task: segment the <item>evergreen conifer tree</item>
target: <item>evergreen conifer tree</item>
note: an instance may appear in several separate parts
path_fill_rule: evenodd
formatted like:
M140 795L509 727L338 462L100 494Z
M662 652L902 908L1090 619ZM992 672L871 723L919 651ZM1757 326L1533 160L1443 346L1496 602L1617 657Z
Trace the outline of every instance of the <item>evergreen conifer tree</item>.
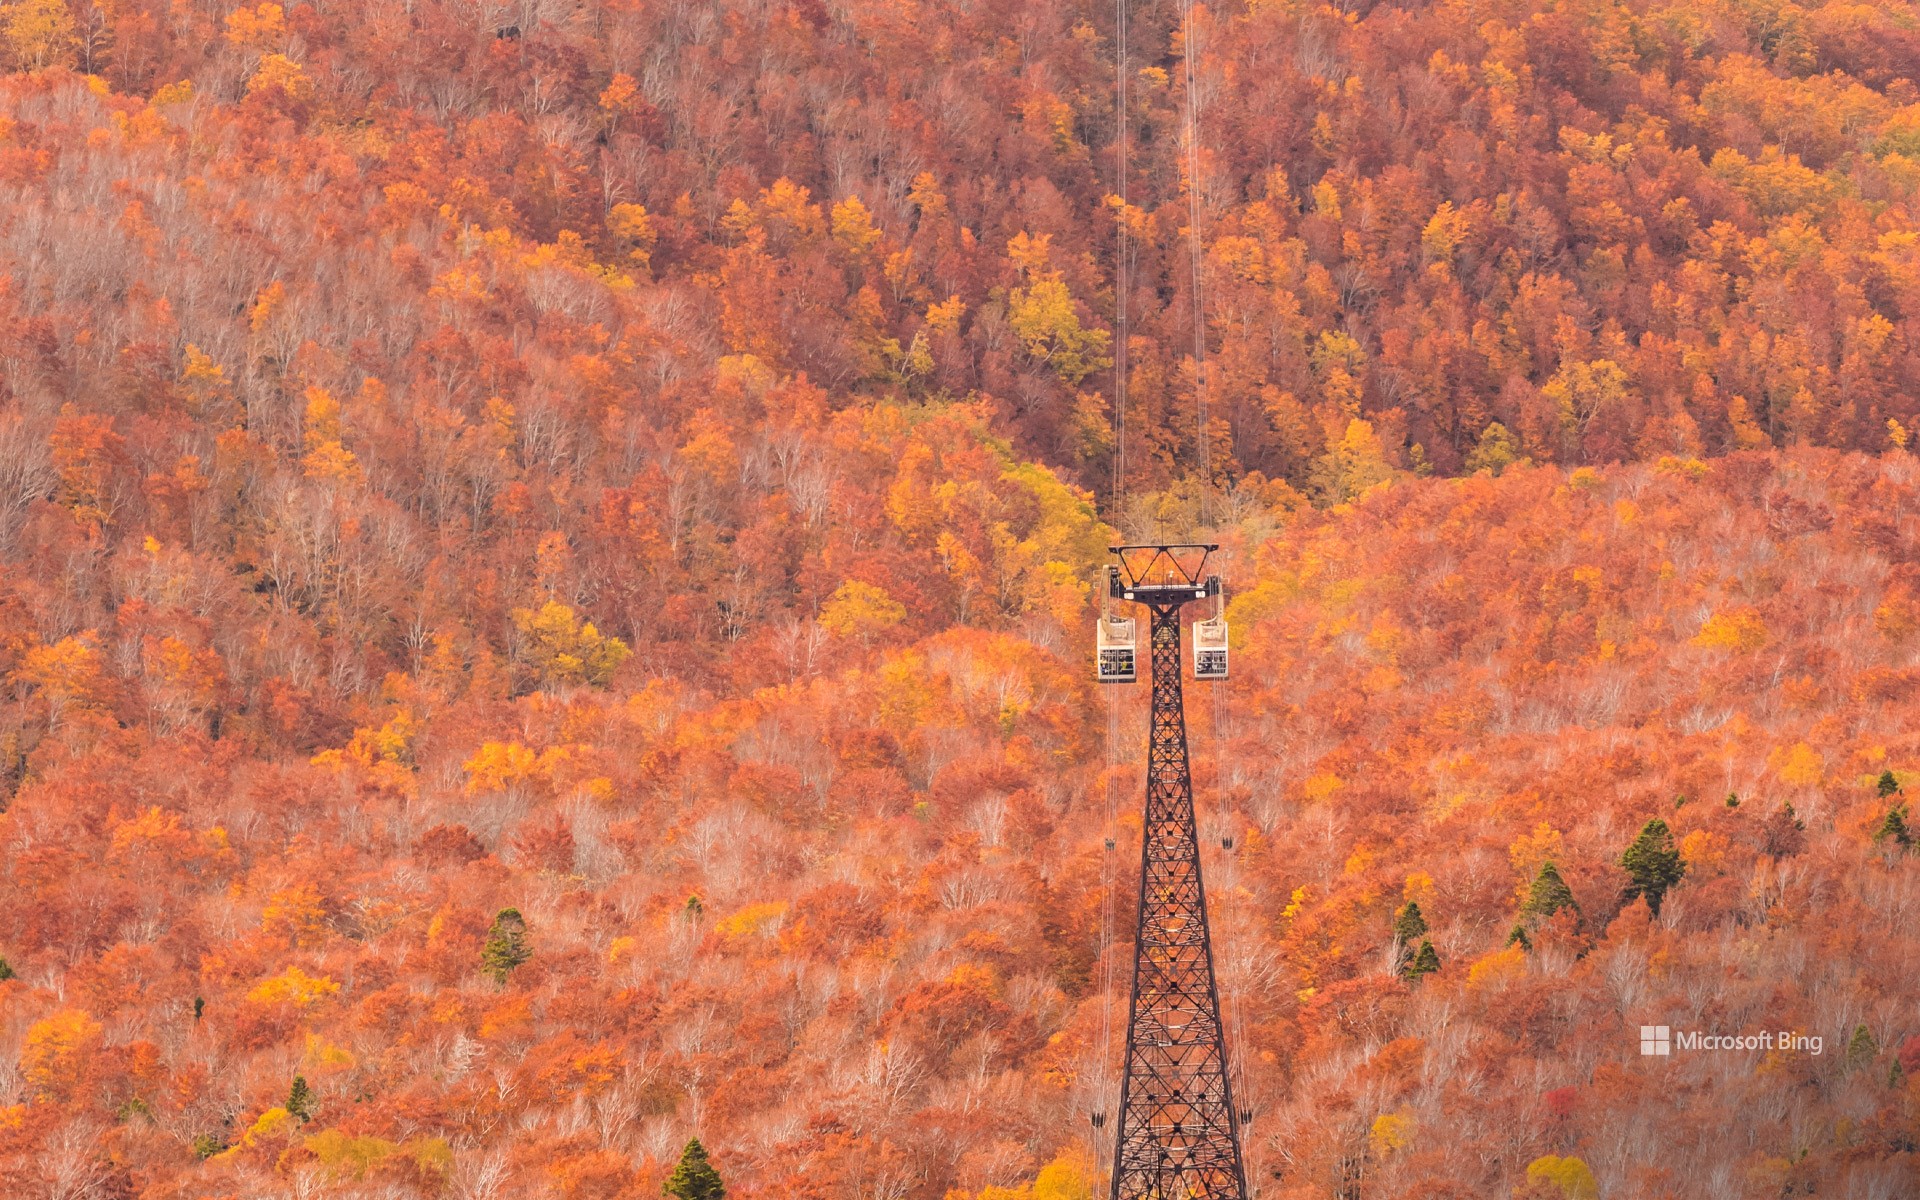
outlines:
M1410 900L1400 909L1395 918L1394 931L1395 935L1401 942L1410 945L1427 933L1429 927L1417 903Z
M1878 1045L1867 1026L1863 1023L1858 1025L1847 1046L1845 1056L1848 1067L1856 1067L1870 1062L1878 1054Z
M1396 914L1393 927L1395 946L1394 969L1403 973L1413 956L1415 943L1428 931L1428 925L1417 903L1410 900Z
M663 1193L679 1200L724 1200L726 1190L719 1174L711 1164L707 1151L698 1139L694 1138L686 1144L680 1161L663 1186Z
M1913 834L1907 823L1907 807L1903 802L1891 807L1879 828L1872 837L1875 842L1891 841L1902 849L1909 849L1913 844Z
M482 966L498 982L504 984L511 972L524 963L532 956L526 941L526 923L516 908L501 909L491 926L482 951Z
M1522 916L1537 920L1547 918L1564 909L1571 909L1577 917L1580 909L1571 891L1559 873L1555 864L1550 860L1544 863L1531 885L1528 896L1521 909Z
M1416 981L1423 976L1438 971L1441 965L1438 955L1430 940L1423 939L1417 952L1405 968L1403 974L1409 981Z
M1891 769L1883 771L1876 784L1877 793L1882 799L1887 798L1902 791L1901 786Z
M311 1119L314 1096L307 1082L302 1075L296 1075L293 1080L289 1095L285 1105L286 1111L304 1123Z
M1626 901L1644 897L1651 912L1657 916L1666 892L1685 875L1685 865L1676 847L1669 828L1663 820L1655 818L1648 821L1621 859L1621 864L1628 873L1631 881L1625 893Z

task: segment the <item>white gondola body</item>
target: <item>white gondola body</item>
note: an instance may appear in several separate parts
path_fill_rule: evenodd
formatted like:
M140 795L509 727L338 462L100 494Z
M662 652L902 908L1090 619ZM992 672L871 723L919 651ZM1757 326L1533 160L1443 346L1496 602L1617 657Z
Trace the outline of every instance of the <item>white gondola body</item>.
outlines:
M1229 659L1228 626L1223 616L1195 622L1192 627L1194 677L1199 680L1226 680L1229 676Z
M1137 678L1137 652L1136 621L1131 618L1102 618L1097 625L1097 680L1104 684L1133 683Z

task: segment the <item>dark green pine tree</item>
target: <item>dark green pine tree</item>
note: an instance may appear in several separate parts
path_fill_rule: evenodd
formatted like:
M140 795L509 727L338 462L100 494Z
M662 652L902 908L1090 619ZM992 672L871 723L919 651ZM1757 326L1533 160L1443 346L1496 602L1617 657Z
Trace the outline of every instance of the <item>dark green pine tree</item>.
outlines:
M1855 1030L1846 1048L1845 1057L1846 1064L1851 1068L1869 1063L1878 1055L1878 1045L1867 1026L1863 1022Z
M696 1137L686 1144L681 1160L663 1185L663 1194L682 1200L724 1200L726 1190L720 1176L711 1163L707 1151Z
M1505 944L1511 946L1517 943L1525 951L1531 952L1532 946L1524 921L1514 925Z
M1901 792L1902 788L1893 772L1889 769L1883 772L1876 784L1878 795L1884 799Z
M293 1080L289 1095L285 1105L287 1112L303 1122L311 1120L314 1096L304 1076L296 1075Z
M1427 933L1429 926L1416 902L1409 900L1396 915L1394 926L1395 936L1401 941L1409 945Z
M0 981L5 981L15 977L15 973L6 959L0 955Z
M1410 899L1396 914L1393 927L1396 946L1394 970L1404 972L1412 959L1415 943L1427 933L1428 925L1417 903Z
M1402 972L1409 981L1416 981L1425 975L1437 972L1440 968L1440 959L1430 940L1422 939L1418 952L1414 955Z
M498 913L491 926L481 955L483 968L500 983L504 984L511 972L530 959L531 953L526 940L527 926L518 909L506 908Z
M1521 914L1524 918L1543 920L1564 909L1570 909L1577 917L1581 914L1577 902L1552 861L1546 861L1531 884L1528 896L1521 909Z
M1685 875L1685 865L1676 847L1669 827L1659 818L1652 818L1622 856L1621 863L1631 879L1624 898L1629 902L1636 898L1645 898L1651 912L1658 916L1665 893Z
M1914 840L1912 832L1907 823L1907 806L1902 802L1891 807L1881 825L1873 836L1875 843L1890 841L1904 850L1912 847Z

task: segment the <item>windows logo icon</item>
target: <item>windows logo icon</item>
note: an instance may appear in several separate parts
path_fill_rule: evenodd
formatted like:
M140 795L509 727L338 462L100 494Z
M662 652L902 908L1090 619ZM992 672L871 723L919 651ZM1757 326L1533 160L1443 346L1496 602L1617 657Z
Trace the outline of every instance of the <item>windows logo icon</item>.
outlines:
M1640 1048L1643 1056L1668 1056L1671 1052L1670 1030L1668 1026L1652 1026L1642 1025L1640 1029Z

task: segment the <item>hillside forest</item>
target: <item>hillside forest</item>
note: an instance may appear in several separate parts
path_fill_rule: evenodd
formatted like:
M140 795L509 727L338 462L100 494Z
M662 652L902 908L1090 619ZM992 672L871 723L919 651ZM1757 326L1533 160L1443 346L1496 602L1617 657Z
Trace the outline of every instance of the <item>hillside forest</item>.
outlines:
M1093 682L1096 585L1116 539L1218 541L1235 675L1187 690L1200 827L1250 1181L1262 1200L1607 1200L1913 1195L1920 1175L1920 854L1906 796L1920 784L1920 11L1904 0L1249 0L1120 8L1055 0L0 0L0 1195L36 1199L654 1200L826 1200L1087 1200L1103 1194L1134 911L1147 690ZM1639 1027L1790 1034L1803 1049L1643 1056Z

